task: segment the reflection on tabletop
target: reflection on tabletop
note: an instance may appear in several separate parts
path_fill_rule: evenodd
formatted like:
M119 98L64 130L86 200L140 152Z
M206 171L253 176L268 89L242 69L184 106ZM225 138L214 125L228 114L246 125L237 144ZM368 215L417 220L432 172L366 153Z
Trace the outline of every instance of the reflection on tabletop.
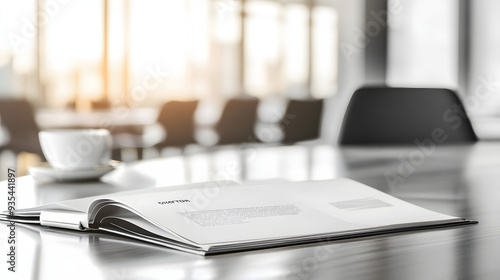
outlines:
M229 180L247 184L252 184L287 181L321 180L342 177L351 178L396 196L409 197L422 192L422 180L426 182L437 182L428 186L434 198L439 197L441 191L446 193L456 187L456 182L474 175L479 170L486 170L500 163L500 143L481 142L473 145L458 145L439 147L430 156L424 155L420 160L417 147L382 148L340 147L323 145L315 146L293 146L271 147L253 145L242 149L230 149L158 158L120 165L117 169L105 175L98 181L66 182L57 182L43 181L27 176L18 179L18 194L20 205L18 209L63 200L136 189L166 186L209 181L222 183ZM462 175L450 181L450 173L459 173Z

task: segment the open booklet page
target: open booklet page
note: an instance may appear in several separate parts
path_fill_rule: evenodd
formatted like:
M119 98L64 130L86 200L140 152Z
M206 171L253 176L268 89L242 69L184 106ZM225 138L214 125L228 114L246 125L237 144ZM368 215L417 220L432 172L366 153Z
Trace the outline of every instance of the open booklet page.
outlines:
M254 185L244 186L231 183L221 186L211 183L201 183L182 186L158 188L126 192L73 200L31 209L27 211L16 211L18 215L33 215L40 214L40 223L44 225L78 229L94 228L117 232L132 237L180 249L193 248L200 251L217 250L222 252L272 244L291 244L298 241L330 236L346 236L395 229L409 229L416 227L458 223L466 220L431 211L403 201L350 179L340 178L334 180L278 183L266 185Z
M253 241L325 234L336 232L354 231L378 227L389 227L393 225L455 221L461 219L431 211L408 203L354 181L346 179L336 179L336 180L289 183L255 186L241 186L213 189L210 195L200 199L200 189L176 190L157 194L153 196L146 194L116 197L114 200L134 209L156 225L196 243L208 245L247 241Z

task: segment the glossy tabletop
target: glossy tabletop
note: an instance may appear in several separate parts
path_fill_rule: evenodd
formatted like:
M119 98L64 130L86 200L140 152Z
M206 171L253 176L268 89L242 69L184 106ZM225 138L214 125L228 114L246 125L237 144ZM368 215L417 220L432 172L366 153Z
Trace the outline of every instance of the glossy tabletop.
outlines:
M230 180L251 184L291 181L331 179L342 176L352 178L407 201L443 213L478 220L476 225L377 236L245 252L207 257L202 257L103 233L86 233L17 224L17 273L8 272L6 261L0 263L0 279L276 279L499 279L500 272L500 142L480 142L473 145L457 145L442 147L339 147L326 145L270 147L262 146L231 147L214 151L194 151L182 156L172 156L124 165L102 178L102 182L53 183L38 181L29 176L19 178L17 184L18 208L68 199L127 190L205 181L221 183ZM0 252L5 260L8 252L8 229L5 223L0 223ZM5 181L0 184L0 208L6 208L7 186Z

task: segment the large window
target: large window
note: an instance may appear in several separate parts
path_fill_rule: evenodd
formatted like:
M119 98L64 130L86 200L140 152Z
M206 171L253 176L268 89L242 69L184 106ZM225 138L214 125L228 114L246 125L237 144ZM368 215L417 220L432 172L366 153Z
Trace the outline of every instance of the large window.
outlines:
M4 35L29 29L32 38L23 43L23 48L18 51L5 35L0 40L0 94L14 93L18 95L26 95L44 101L46 106L60 108L70 106L83 110L91 109L98 100L137 106L154 106L165 100L199 98L223 99L246 93L258 97L275 96L325 98L335 93L337 70L337 38L338 32L337 15L334 8L326 5L313 5L314 1L224 0L80 0L65 1L25 0L15 1L0 0L0 30Z
M389 13L388 71L388 83L393 86L439 87L458 88L458 1L452 0L435 1L431 0L389 0L389 7L396 1L401 8L395 13Z
M84 1L70 1L65 5L60 7L58 13L51 17L44 29L43 45L41 50L42 58L41 62L42 75L41 79L46 94L46 102L57 107L62 107L74 101L82 109L91 107L89 100L97 100L101 98L104 92L102 61L103 61L103 6L101 0L88 0Z
M248 2L246 6L247 15L246 19L245 60L245 88L248 93L257 96L264 96L275 93L301 98L310 95L320 98L330 96L336 89L337 49L337 13L330 7L315 6L310 9L307 3L296 3L286 4L279 2L274 2L253 0ZM310 26L310 18L312 14L312 21Z
M37 98L38 93L37 48L37 36L35 0L19 0L15 1L5 0L0 0L0 95L9 97L23 95L32 98Z

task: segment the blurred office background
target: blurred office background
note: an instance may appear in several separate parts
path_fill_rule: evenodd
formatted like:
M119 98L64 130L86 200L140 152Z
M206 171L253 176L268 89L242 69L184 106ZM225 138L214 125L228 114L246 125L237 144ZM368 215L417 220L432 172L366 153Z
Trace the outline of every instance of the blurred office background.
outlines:
M18 163L32 164L44 159L36 150L12 144L43 129L101 127L110 128L115 138L115 157L125 161L168 155L173 152L257 142L270 145L293 144L309 140L335 145L346 106L354 90L365 85L384 85L406 87L432 87L449 88L458 92L480 137L491 138L500 112L500 37L496 36L500 27L496 12L500 7L499 1L487 0L143 0L0 0L0 104L16 100L26 101L34 111L16 109L16 104L0 110L2 158L4 163L15 157ZM8 118L16 120L19 129L14 129Z

